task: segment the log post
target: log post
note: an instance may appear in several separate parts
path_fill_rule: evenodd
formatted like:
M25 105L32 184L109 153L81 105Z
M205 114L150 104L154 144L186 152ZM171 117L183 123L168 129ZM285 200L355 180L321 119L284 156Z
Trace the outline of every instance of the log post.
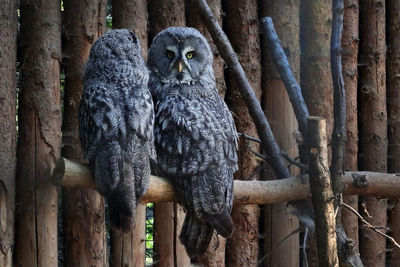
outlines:
M331 185L330 175L328 165L328 151L327 146L326 123L324 119L317 117L309 117L308 120L308 137L307 135L309 154L309 173L311 196L314 209L318 252L318 260L320 266L339 266L338 256L337 252L336 231L334 197Z
M78 129L78 109L83 90L82 79L85 65L92 45L105 31L106 0L90 0L82 2L78 0L64 0L63 39L63 65L65 76L63 126L62 125L63 139L62 155L82 163L82 152L80 144ZM107 263L107 247L105 231L105 210L104 198L96 191L92 189L79 189L63 188L62 195L62 214L64 265L68 267L79 266L103 265Z
M21 40L22 54L21 70L22 76L21 89L19 97L18 136L18 154L16 192L16 219L15 266L41 266L52 267L58 264L57 220L58 210L58 195L57 188L51 184L51 177L55 161L60 157L61 139L60 71L61 51L61 1L46 0L40 1L21 0L20 5Z
M385 1L381 0L364 0L360 2L360 39L358 63L359 79L358 92L359 100L358 104L359 108L359 170L365 170L383 172L387 172L387 152L388 148L387 131L386 70L386 30ZM360 231L360 252L363 263L367 266L384 267L386 260L386 241L384 237L378 235L363 226ZM362 197L360 207L363 207L364 215L369 214L367 221L373 225L386 228L387 222L387 199L378 199L374 197Z
M261 53L259 36L258 13L258 0L238 0L236 1L227 1L224 6L227 15L224 24L226 33L249 81L258 105L260 105L261 91ZM226 248L227 260L226 264L229 266L257 266L258 250L259 208L257 205L237 205L233 207L231 215L234 222L235 228L231 238L227 240ZM238 131L249 135L258 137L257 130L245 101L241 94L238 82L233 71L226 71L227 90L225 99L229 107L235 115L235 123ZM238 158L239 169L234 176L237 180L246 180L254 171L259 166L257 160L248 148L249 147L254 151L260 151L259 143L251 142L244 138L239 139ZM260 174L256 174L250 179L258 179Z
M179 211L179 204L175 203L159 203L154 206L154 263L158 266L187 266L191 263L184 247L179 240L180 230L177 226L183 222L185 214ZM183 27L186 25L185 8L185 0L152 0L148 2L148 14L149 26L148 33L149 43L151 43L153 39L159 32L167 27Z
M355 171L358 169L358 123L357 90L358 74L357 69L358 59L359 11L359 7L358 0L344 0L344 7L343 31L342 40L342 58L343 72L346 96L346 134L347 138L345 154L345 161L344 165L346 170ZM342 224L348 238L354 241L353 247L358 251L359 232L358 221L358 217L346 209L342 209ZM356 210L358 210L358 196L354 195L347 195L343 197L343 201L351 206Z
M298 82L300 78L300 64L299 15L300 1L284 0L272 0L268 1L261 1L260 12L262 17L267 16L272 18L262 18L262 23L264 36L262 50L262 75L263 107L269 120L274 134L281 149L287 153L290 157L295 158L299 154L297 145L293 133L299 129L301 133L306 133L306 119L308 115ZM276 249L272 249L291 232L300 227L297 219L291 212L291 208L285 202L265 206L264 215L264 254L272 253L269 257L265 257L264 262L267 266L286 267L299 266L299 234L293 235ZM291 174L299 174L299 168L291 168ZM278 46L281 41L282 46ZM287 255L281 258L283 254Z
M123 233L115 229L111 228L111 255L112 265L116 267L119 266L129 267L134 266L145 266L146 238L146 204L138 204L136 211L136 222L132 231L128 233ZM140 41L142 58L147 59L148 38L147 19L147 0L112 0L112 25L113 29L119 29L121 28L133 30Z
M2 0L0 3L0 23L1 27L0 34L0 46L2 50L0 53L0 72L3 76L0 80L0 115L0 149L0 215L0 266L9 267L14 266L12 258L14 239L14 232L15 192L15 182L17 158L16 151L17 147L16 132L16 71L17 49L17 1L11 0Z
M210 46L214 56L213 66L214 74L218 91L221 97L224 98L227 89L224 74L224 62L220 54L200 16L197 9L192 5L190 1L185 1L187 26L196 28L205 36ZM214 234L213 236L208 249L203 255L197 257L191 262L201 265L205 267L210 266L225 266L225 255L226 239ZM222 25L222 11L221 0L206 0L219 24Z

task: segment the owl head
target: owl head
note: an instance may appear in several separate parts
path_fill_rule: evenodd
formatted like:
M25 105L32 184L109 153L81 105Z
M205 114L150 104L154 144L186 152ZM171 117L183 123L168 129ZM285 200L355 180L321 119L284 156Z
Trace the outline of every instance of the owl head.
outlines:
M140 54L140 44L139 40L135 35L133 31L125 29L118 30L114 30L110 31L98 39L94 44L91 49L89 57L91 59L102 59L133 60Z
M147 69L144 61L141 55L139 39L136 37L133 31L124 29L110 31L98 39L93 45L90 51L89 58L85 70L85 74L86 79L94 78L99 80L99 73L101 73L105 78L110 76L123 74L128 77L133 77L141 80L143 75L147 74Z
M206 69L212 68L213 55L206 39L198 30L191 28L170 27L159 33L154 39L149 49L148 60L148 65L159 77L162 81L167 82L190 83L195 80L198 80Z

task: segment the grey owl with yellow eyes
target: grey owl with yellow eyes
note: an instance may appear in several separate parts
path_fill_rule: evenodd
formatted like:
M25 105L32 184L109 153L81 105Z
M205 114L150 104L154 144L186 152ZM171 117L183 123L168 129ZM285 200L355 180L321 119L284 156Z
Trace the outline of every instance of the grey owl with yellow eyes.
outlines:
M79 110L79 130L84 158L88 159L90 168L98 191L107 199L112 227L124 231L131 230L135 221L136 207L148 187L150 175L150 159L155 157L153 130L154 116L152 97L148 87L149 72L141 55L139 41L133 32L129 30L113 30L98 39L91 48L83 79L84 89Z
M214 229L225 238L231 237L233 229L233 222L230 214L233 202L233 175L237 168L237 133L232 116L223 99L219 96L212 67L213 55L207 41L200 32L192 28L167 28L155 37L149 49L148 64L150 71L149 88L152 94L155 105L155 122L154 127L155 145L157 153L157 174L164 176L170 180L177 191L179 200L185 208L187 213L181 230L180 239L191 258L204 253L209 245Z

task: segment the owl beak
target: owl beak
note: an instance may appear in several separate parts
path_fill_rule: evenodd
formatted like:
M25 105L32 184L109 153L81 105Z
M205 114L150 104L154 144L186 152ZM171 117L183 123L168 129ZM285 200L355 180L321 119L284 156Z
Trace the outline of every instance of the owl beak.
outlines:
M181 73L182 71L182 62L180 61L178 61L178 72Z

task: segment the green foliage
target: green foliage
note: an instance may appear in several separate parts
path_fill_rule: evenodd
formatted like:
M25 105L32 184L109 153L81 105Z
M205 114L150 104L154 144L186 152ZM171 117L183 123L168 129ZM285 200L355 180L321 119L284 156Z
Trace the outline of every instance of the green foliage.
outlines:
M146 206L146 238L145 242L146 258L146 265L151 265L153 262L153 257L154 237L154 221L153 210L154 204L149 202Z

